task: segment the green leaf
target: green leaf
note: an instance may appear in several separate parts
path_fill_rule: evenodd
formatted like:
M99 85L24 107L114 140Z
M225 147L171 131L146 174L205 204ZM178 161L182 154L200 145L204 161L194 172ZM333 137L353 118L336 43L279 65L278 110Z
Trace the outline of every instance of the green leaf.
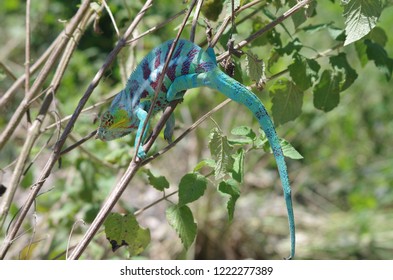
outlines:
M339 91L340 93L340 83L342 82L343 76L341 72L334 71L330 70L325 70L322 74L319 82L315 85L314 90L314 106L318 109L322 110L326 112L330 111L338 105L340 98Z
M233 157L234 158L234 162L232 172L232 178L236 180L237 182L241 183L243 182L244 174L244 158L245 152L243 148L240 148L237 152Z
M338 28L334 26L329 26L327 30L334 40L335 39L337 41L345 41L346 37L345 34L345 30Z
M207 179L203 176L198 173L189 173L182 177L182 178L179 184L179 190L178 194L179 198L179 206L181 206L194 201L196 200L203 195L205 190L206 190L207 184Z
M228 217L229 221L232 221L234 213L235 207L236 202L240 195L240 191L238 185L238 183L234 180L221 181L218 187L219 192L230 196L230 197L227 203Z
M315 12L316 5L316 1L313 1L308 4L306 9L305 11L301 11L292 15L292 20L296 29L307 20L307 17L312 16ZM288 3L291 6L293 6L297 4L297 1L293 0L289 0Z
M367 54L367 45L362 41L358 41L356 42L355 43L355 48L357 55L362 67L364 67L367 63L369 60Z
M289 142L284 139L280 138L280 145L282 149L284 156L295 160L302 159L303 157ZM273 152L269 142L263 130L260 130L260 137L259 135L260 142L259 142L257 147L258 149L262 149L266 152L274 153Z
M303 92L292 82L286 79L280 79L273 84L269 89L273 104L272 108L272 112L275 124L279 125L287 122L293 120L298 117L301 113L303 101Z
M259 90L263 89L265 84L266 79L265 72L265 65L263 61L264 60L259 59L257 55L253 54L250 50L245 53L247 54L246 59L246 68L247 74L252 80L256 82L256 85Z
M280 48L276 48L277 53L281 54L279 55L283 55L285 54L289 55L293 52L299 52L303 46L303 45L298 38L295 38L294 40L290 42L284 47Z
M340 91L343 91L349 87L356 80L358 76L356 72L349 64L347 60L346 55L345 53L339 53L338 55L329 57L329 60L332 66L335 68L342 70L344 75L342 83L340 83Z
M215 178L218 179L224 176L227 172L231 170L233 165L232 151L232 147L229 143L226 136L223 135L221 131L217 128L213 128L210 134L209 146L211 153L212 157L216 160L215 173Z
M169 188L169 183L165 177L163 176L157 176L159 177L154 176L152 172L151 171L147 169L145 172L147 174L149 183L151 185L156 189L160 191L164 191L165 189Z
M223 4L221 0L208 0L203 2L203 5L201 10L203 14L206 18L210 20L215 21L217 20L223 8Z
M297 160L299 159L303 159L303 156L287 141L283 139L280 139L280 143L284 156L288 157L289 158Z
M227 15L231 15L232 11L232 1L227 1L226 4L227 4L226 7L226 13ZM235 12L240 6L241 0L234 0L234 6L233 8ZM224 1L219 1L222 2Z
M254 139L256 138L256 134L255 133L250 127L246 126L240 126L236 127L231 130L231 134L239 136L244 136L249 138L253 140Z
M200 170L204 167L206 167L206 166L214 169L216 165L215 161L212 159L205 159L201 161L195 166L195 167L193 171L196 172Z
M197 230L197 225L194 220L191 210L185 205L182 206L174 205L169 207L166 211L166 215L168 222L175 230L179 236L186 250L190 247L194 240L196 236Z
M366 53L369 60L373 60L375 64L385 75L387 80L389 81L392 75L393 67L393 59L389 57L385 49L379 44L375 43L368 39L365 40L366 47L367 45Z
M254 141L252 139L248 138L238 138L234 139L230 138L232 139L228 139L228 143L233 146L237 145L241 145L244 146L242 145L252 144Z
M228 142L232 145L242 145L251 144L255 141L256 137L256 135L254 131L249 127L245 126L240 126L231 130L231 134L245 137L247 138L228 139Z
M144 251L144 250L150 242L150 231L139 226L139 225L135 218L132 214L122 215L118 213L111 213L107 218L104 223L106 236L112 246L113 252L122 246L128 246L129 251L132 256L137 255Z
M331 26L332 24L332 22L328 23L316 24L310 24L300 29L306 32L308 32L312 34L318 31L325 30Z
M320 68L319 64L315 60L305 59L301 56L296 54L294 57L294 62L288 66L289 72L292 79L299 88L304 91L305 90L312 86L314 79L317 78L318 72Z
M272 66L278 62L281 57L281 56L277 51L276 49L272 48L270 52L267 64L268 69L270 70Z
M346 18L345 23L346 25L345 30L347 36L344 45L347 45L360 39L369 33L375 26L380 15L382 11L382 7L381 0L347 0L342 2L344 5L344 17Z
M376 27L368 34L367 38L371 39L374 42L382 46L383 47L385 47L386 43L387 43L388 39L386 32L382 28L378 27Z
M312 1L306 6L306 10L301 11L297 13L294 13L291 17L294 24L295 28L296 29L308 19L306 18L313 16L315 13L315 9L317 4L316 2L318 1ZM293 0L289 0L288 2L290 6L292 6L296 5L298 1Z

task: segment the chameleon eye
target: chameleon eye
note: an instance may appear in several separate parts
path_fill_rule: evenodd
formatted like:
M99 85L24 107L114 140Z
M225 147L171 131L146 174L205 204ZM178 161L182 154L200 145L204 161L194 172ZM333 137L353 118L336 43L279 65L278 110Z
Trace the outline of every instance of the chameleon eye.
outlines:
M108 111L107 111L102 115L101 119L101 123L103 127L108 127L112 126L114 121L113 118L112 114Z

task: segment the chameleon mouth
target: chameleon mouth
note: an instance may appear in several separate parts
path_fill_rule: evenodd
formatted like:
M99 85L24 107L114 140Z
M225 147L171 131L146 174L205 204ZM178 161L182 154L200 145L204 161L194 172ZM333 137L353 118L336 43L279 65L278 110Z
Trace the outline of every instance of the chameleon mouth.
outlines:
M106 142L106 138L104 137L102 136L104 135L100 135L99 130L97 130L95 135L94 138L97 139L101 140L102 141Z

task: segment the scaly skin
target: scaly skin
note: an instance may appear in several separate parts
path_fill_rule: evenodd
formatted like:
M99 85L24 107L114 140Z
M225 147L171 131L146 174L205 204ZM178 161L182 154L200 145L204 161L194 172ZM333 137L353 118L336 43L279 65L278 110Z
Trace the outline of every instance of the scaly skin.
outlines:
M214 52L210 47L205 51L198 46L187 40L179 40L170 62L156 103L154 107L153 113L164 110L172 100L183 98L184 91L188 89L205 86L218 90L232 100L245 105L258 120L267 137L276 160L281 180L288 214L291 248L289 259L293 258L295 254L295 227L290 185L283 153L273 124L262 102L250 91L244 86L224 73L218 68ZM97 137L104 141L112 140L136 131L135 146L140 138L142 144L145 136L141 137L142 128L150 108L152 99L168 53L172 43L171 39L152 50L140 63L130 76L126 86L114 99L109 109L102 115ZM164 133L166 139L171 142L174 125L174 119L172 115L167 123ZM143 158L147 155L141 145L138 151L138 157Z

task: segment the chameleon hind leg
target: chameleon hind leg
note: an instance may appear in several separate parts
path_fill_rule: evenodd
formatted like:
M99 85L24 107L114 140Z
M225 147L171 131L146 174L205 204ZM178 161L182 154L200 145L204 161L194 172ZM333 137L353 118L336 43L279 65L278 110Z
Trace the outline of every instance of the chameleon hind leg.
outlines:
M167 94L166 98L169 102L175 100L182 99L184 95L184 91L188 89L204 86L209 86L210 82L207 78L206 73L192 73L194 74L189 74L177 77L173 82L169 88Z
M172 143L173 135L175 124L175 120L174 113L172 113L166 123L166 125L164 131L164 138L169 142L167 143Z

